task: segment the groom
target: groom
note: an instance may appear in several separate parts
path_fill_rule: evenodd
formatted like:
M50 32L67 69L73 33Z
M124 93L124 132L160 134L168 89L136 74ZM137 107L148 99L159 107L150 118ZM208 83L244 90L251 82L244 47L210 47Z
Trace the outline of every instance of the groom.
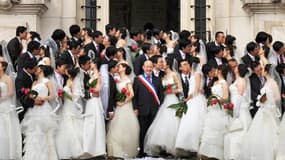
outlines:
M163 93L163 89L162 84L160 79L152 75L153 68L153 64L150 60L146 60L143 65L143 69L144 73L138 76L134 79L134 97L133 101L135 112L138 116L138 118L140 126L140 151L138 156L143 158L146 154L144 152L144 141L145 135L148 129L155 117L160 105L163 101L164 96Z

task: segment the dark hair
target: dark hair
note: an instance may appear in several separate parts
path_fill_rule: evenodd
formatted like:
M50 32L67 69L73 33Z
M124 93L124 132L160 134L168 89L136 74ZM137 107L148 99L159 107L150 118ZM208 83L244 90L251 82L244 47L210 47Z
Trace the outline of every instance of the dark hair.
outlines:
M79 72L81 70L77 67L75 67L71 65L69 65L67 69L68 74L70 75L71 79L74 79Z
M147 30L144 32L144 36L145 36L147 40L151 40L153 34L151 30Z
M143 43L142 45L142 49L143 53L147 53L148 50L150 50L152 44L148 43Z
M80 66L84 65L89 61L92 59L87 55L83 55L79 57L79 64Z
M159 35L161 31L160 29L156 28L155 28L151 31L153 32L153 36Z
M9 64L5 61L2 61L0 62L3 68L3 71L6 72L8 65Z
M225 39L225 43L228 47L228 45L233 45L233 44L236 39L237 38L231 35L227 35Z
M73 25L71 25L69 29L69 31L72 37L73 36L74 36L80 32L80 30L81 30L79 25L75 24Z
M251 65L251 69L253 70L261 64L258 62L252 62Z
M272 43L273 42L273 38L271 34L268 34L269 43Z
M90 28L84 27L86 28L81 29L85 31L86 31L88 36L91 37L92 37L92 29Z
M28 51L31 53L35 50L38 49L40 49L40 43L36 41L31 41L28 43L27 50Z
M159 58L163 58L162 57L161 55L155 55L149 58L150 60L151 61L153 62L151 63L157 64Z
M1 44L0 45L0 56L3 56L3 48Z
M77 47L80 46L80 43L76 42L78 41L73 41L69 40L68 43L68 45L70 50L75 49L79 48Z
M48 77L48 76L53 74L53 68L51 66L43 65L39 65L38 67L43 71L44 77Z
M43 45L39 47L41 48L40 49L44 50L44 57L50 57L50 52L49 48L50 50L49 46L45 45Z
M212 51L213 54L216 55L222 51L223 51L224 47L220 46L213 46Z
M220 31L219 31L215 33L215 40L219 35L220 34L224 34L224 32Z
M117 52L122 52L123 54L123 59L126 60L126 52L124 48L120 47L121 48L117 48Z
M181 63L184 62L185 62L189 63L190 67L192 64L189 60L185 59L181 59L178 63L178 68L182 67L181 66Z
M283 63L281 63L276 66L276 71L280 74L282 74L284 69L285 69L285 64Z
M110 58L115 55L117 51L116 47L112 46L111 46L107 48L105 53L108 58Z
M91 61L95 64L96 64L98 71L100 69L101 65L101 59L100 58L96 58Z
M62 41L65 37L66 36L65 32L61 29L57 29L52 33L52 37L51 35L52 39L54 39L56 41Z
M272 64L266 64L264 68L264 72L265 70L268 74L269 73L272 66Z
M204 64L202 67L202 71L204 75L208 75L208 74L212 69L211 65L207 64Z
M238 70L240 77L245 77L246 74L250 72L249 71L247 67L247 65L243 64L239 64L238 66Z
M145 32L147 30L153 30L154 26L153 23L149 22L145 23L143 29L144 27Z
M29 33L31 34L31 39L34 40L37 38L39 42L41 39L40 34L34 31L30 31Z
M105 24L105 29L107 36L109 33L109 32L115 28L116 30L116 27L115 26L111 24L107 24L106 26Z
M131 32L130 33L130 37L133 38L135 37L133 36L136 36L142 33L138 32L139 31L133 31Z
M122 34L121 37L123 39L125 39L127 36L127 29L124 27L123 27L119 29L120 33Z
M234 58L232 58L228 60L228 64L230 62L236 62L238 61Z
M192 35L191 34L188 30L182 30L179 34L179 39L189 39L187 38Z
M167 64L172 71L173 62L173 58L167 57L165 58L166 64L166 66Z
M110 60L110 62L108 64L108 71L111 71L112 68L117 67L115 66L119 63L118 62L114 60Z
M261 32L258 32L255 39L256 43L263 43L264 44L269 37L267 33L263 31L259 31Z
M55 62L56 68L61 67L63 65L67 65L67 64L64 59L60 58L57 58Z
M187 39L180 39L179 42L179 49L183 50L181 49L186 48L186 46L190 45L191 43L191 41Z
M132 70L128 64L124 63L120 63L120 65L126 69L125 71L126 75L130 75Z
M94 39L100 37L98 36L103 36L103 33L100 31L97 30L93 32L92 35L92 36Z
M191 44L191 45L196 47L195 52L200 53L200 45L199 41L197 41Z
M274 50L274 51L279 52L280 50L284 45L284 43L280 41L275 41L277 42L274 42L273 46L272 46Z
M252 41L253 42L249 42L246 47L248 53L249 52L250 54L251 51L255 51L253 50L258 47L258 44Z
M33 69L37 64L36 60L28 60L30 61L26 61L24 64L23 68L28 69Z
M107 36L109 37L109 41L111 46L116 46L116 44L118 40L115 36Z
M221 73L224 79L226 79L228 71L228 66L224 64L220 65L216 68L220 71L221 71Z
M23 33L27 31L27 28L23 26L18 26L16 29L16 36L19 36L21 34L19 33Z

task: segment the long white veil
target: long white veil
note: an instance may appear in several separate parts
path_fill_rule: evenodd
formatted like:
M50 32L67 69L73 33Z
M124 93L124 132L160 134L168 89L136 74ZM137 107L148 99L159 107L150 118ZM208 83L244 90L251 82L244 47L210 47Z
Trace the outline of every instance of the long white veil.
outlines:
M6 72L8 75L12 74L14 72L15 74L15 71L13 67L12 61L8 52L7 45L6 41L3 40L2 42L1 40L2 50L4 60L8 63L8 68L7 66Z

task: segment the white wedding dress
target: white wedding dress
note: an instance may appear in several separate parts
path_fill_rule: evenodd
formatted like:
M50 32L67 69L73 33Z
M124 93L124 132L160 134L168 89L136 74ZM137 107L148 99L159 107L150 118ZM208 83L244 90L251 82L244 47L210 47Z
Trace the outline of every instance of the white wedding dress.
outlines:
M252 120L251 117L249 110L249 106L250 106L249 102L245 96L247 96L246 92L245 91L242 97L238 92L238 88L236 86L236 82L229 86L230 94L230 99L234 106L234 115L233 119L230 124L228 130L228 132L225 137L224 147L225 159L228 160L237 159L240 153L242 144L242 139L243 141L244 136L247 132Z
M12 103L12 99L11 97L5 97L8 92L8 87L6 83L0 82L0 84L1 96L6 98L0 100L0 159L21 159L22 155L22 146L21 131L19 122L18 117L16 113L15 107Z
M280 93L279 95L274 94L274 90L278 89L277 84L271 85L275 83L273 79L268 78L263 88L265 91L267 99L264 103L262 103L256 114L248 131L245 135L244 139L242 143L242 148L239 159L242 160L276 160L276 153L278 137L278 133L279 119L280 113L277 106L275 101L277 97L280 97Z
M166 94L166 95L163 102L160 107L158 112L154 120L148 130L145 137L144 146L144 150L147 154L152 155L159 155L160 151L165 151L174 155L175 155L175 145L177 133L180 121L180 117L179 119L175 114L176 114L176 110L167 107L169 106L176 103L180 103L178 99L174 93L170 93L172 94ZM168 78L170 79L164 80L162 82L164 87L165 87L170 84L170 85L175 83L173 78Z
M217 104L215 105L211 105L207 107L208 112L206 113L205 122L202 135L201 138L201 142L199 150L199 154L206 156L210 158L215 158L221 160L225 159L224 158L224 135L226 134L227 128L229 121L229 116L222 107L221 107ZM223 97L223 89L222 87L223 83L228 83L224 80L219 80L212 88L212 94L221 97Z
M106 136L106 132L103 106L102 105L101 98L99 97L94 97L90 96L92 97L87 101L86 105L84 121L83 138L83 150L84 154L88 154L91 157L93 157L106 154L106 140L105 142Z
M62 107L62 117L60 117L59 124L59 128L56 136L56 140L57 152L60 160L61 159L65 159L76 158L82 155L83 153L83 139L82 141L83 133L83 120L82 115L80 110L73 101L67 98L64 98L64 103ZM68 94L72 95L71 90L68 86L66 86L62 89Z
M107 135L107 144L108 156L111 156L125 158L132 158L136 156L138 152L139 142L139 125L138 120L134 112L132 102L128 102L122 106L117 106L114 113L114 117L110 122ZM121 81L117 83L117 88L120 92L122 88L126 87L127 83L131 83L131 79L127 81Z
M22 132L25 136L24 143L24 153L23 160L34 160L38 159L43 160L58 160L56 152L56 148L54 140L57 127L56 121L51 113L52 109L48 102L46 100L42 105L38 106L39 105L34 105L34 107L29 109L25 115L21 125L22 125ZM46 84L49 80L45 78L40 82L32 87L32 89L38 92L38 97L43 97L48 96L48 89Z
M182 149L186 151L197 152L199 148L200 142L201 137L204 124L204 121L207 109L207 104L206 99L203 94L199 93L195 93L196 83L194 74L193 76L191 76L189 84L190 84L189 93L189 94L193 94L193 98L192 98L188 101L187 102L188 109L186 114L182 117L178 132L176 143L175 147L178 149ZM203 80L202 79L200 86L202 90L203 87ZM201 74L197 72L196 72L195 74Z

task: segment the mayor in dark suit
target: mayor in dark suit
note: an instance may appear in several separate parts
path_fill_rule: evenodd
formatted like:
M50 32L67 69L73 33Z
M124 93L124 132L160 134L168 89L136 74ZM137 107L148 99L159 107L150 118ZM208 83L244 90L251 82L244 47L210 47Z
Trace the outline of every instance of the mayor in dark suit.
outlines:
M7 45L7 49L11 58L14 69L15 71L16 69L17 62L16 62L18 57L19 57L23 48L22 42L21 42L22 40L27 38L27 28L23 26L18 26L16 30L16 37L10 40Z
M149 60L148 60L144 62L143 69L144 73L138 76L134 79L134 85L133 83L134 92L133 105L136 113L137 113L140 126L140 148L139 157L141 157L145 156L144 149L144 141L145 135L147 131L155 117L160 105L163 101L164 97L163 92L163 88L161 80L153 75L152 73L153 69L153 65L151 61Z

